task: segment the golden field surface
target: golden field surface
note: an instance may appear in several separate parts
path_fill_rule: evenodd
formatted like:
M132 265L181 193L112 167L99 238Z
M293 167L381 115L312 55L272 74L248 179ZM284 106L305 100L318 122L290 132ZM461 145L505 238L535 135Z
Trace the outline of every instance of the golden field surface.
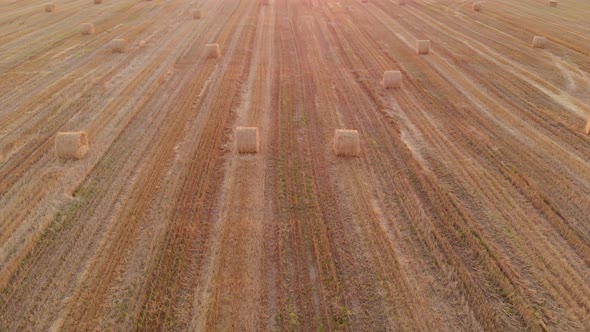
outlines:
M103 0L54 0L55 10L46 13L44 0L0 0L0 331L172 330L177 331L342 331L590 331L590 137L583 132L590 115L590 0L561 0L556 8L541 0L486 0L480 12L472 10L473 1L447 0L368 0L256 0ZM84 159L67 160L56 157L55 134L65 131L86 131L90 148ZM337 156L333 146L335 129L358 129L361 150L359 156ZM235 127L259 127L259 153L236 153ZM401 88L385 89L380 81L385 70L402 71ZM429 54L416 54L416 40L431 40ZM206 44L220 44L221 57L208 58ZM113 39L126 39L124 53L111 52ZM533 36L547 37L546 48L532 48ZM93 23L94 34L81 34L82 23ZM201 10L201 18L192 18L194 9Z

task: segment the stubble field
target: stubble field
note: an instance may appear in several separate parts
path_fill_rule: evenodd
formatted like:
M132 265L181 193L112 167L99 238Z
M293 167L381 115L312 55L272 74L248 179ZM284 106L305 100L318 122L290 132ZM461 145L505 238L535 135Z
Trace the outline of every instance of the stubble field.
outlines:
M268 6L257 0L103 0L55 0L55 12L44 12L44 0L0 0L0 331L172 330L221 331L289 330L432 331L580 331L590 329L590 137L583 132L590 113L590 1L562 0L555 9L542 0L487 0L481 12L472 11L472 1L409 0L402 6L395 0L270 0ZM91 149L84 160L62 160L55 155L54 138L58 131L87 131ZM359 157L337 157L333 149L334 129L358 129L362 148ZM236 126L258 126L261 148L257 154L237 154L233 134ZM384 89L380 81L385 70L401 70L403 79L400 89ZM109 44L115 37L128 40L126 53L112 53ZM206 59L204 44L219 43L222 57ZM431 39L430 54L417 55L414 44L420 39ZM530 47L535 35L548 37L546 49ZM80 24L94 23L95 34L81 35ZM191 9L201 9L202 19L192 19Z

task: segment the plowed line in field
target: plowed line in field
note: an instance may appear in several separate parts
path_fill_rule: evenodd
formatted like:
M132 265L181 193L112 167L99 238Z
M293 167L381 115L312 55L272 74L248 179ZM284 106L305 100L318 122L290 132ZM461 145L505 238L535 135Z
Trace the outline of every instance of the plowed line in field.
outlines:
M216 264L210 268L215 271L208 280L208 285L204 286L212 295L196 301L209 309L198 327L193 326L196 330L215 329L235 329L260 330L273 314L274 306L267 306L263 304L266 288L272 285L271 271L264 267L265 258L262 236L265 229L274 227L270 223L270 211L265 208L265 184L266 145L268 141L268 115L271 94L269 89L272 84L273 29L268 28L274 21L274 11L266 7L260 7L261 14L258 19L251 66L240 104L237 108L236 125L259 126L262 138L261 151L257 156L242 156L230 157L224 176L224 182L219 199L220 220L214 222L220 226L219 238L215 237L211 240L212 247L222 247L217 251L212 253L211 264Z
M130 239L137 229L137 223L145 219L141 214L150 210L140 204L151 204L158 189L159 179L171 163L164 160L170 160L174 151L173 147L177 144L184 130L177 130L186 126L187 116L194 116L194 109L191 102L185 102L180 109L180 112L174 121L170 123L163 135L164 138L171 135L171 139L163 139L159 142L167 146L160 146L155 150L164 152L159 154L159 158L149 163L160 167L152 169L147 173L141 174L137 182L137 195L130 193L131 200L120 210L118 219L131 221L126 224L121 224L119 229L113 229L113 234L116 238L108 237L113 245L108 246L101 255L99 260L93 264L93 274L88 277L88 283L96 286L80 295L80 303L89 303L84 299L95 298L109 287L115 277L117 266L123 262L119 260L112 260L113 253L124 251L131 243ZM93 321L88 317L97 317L98 311L88 311L97 309L94 305L88 308L78 307L71 313L65 324L78 324L83 321ZM240 25L229 23L224 26L224 33L232 33ZM193 96L200 92L191 83L180 85L186 86ZM177 96L177 100L192 100L192 98L185 98ZM225 46L224 39L220 37L220 43ZM230 20L237 16L234 14ZM151 319L158 317L147 317Z
M105 172L110 172L106 174L110 174L114 175L113 170L111 169L105 169ZM177 44L181 39L182 36L180 36L174 40ZM206 74L205 77L202 78L202 82L204 82L206 78ZM75 218L79 218L80 216L79 214L75 216ZM171 47L170 50L176 49L175 47ZM157 79L155 83L159 83ZM172 59L176 58L173 55ZM139 125L140 125L144 122L140 122ZM205 71L202 73L206 73L206 71ZM86 211L84 212L88 212L90 211ZM210 67L211 69L213 68L211 67ZM141 108L138 109L141 110ZM107 188L106 188L104 189L109 189ZM161 116L160 117L161 119ZM124 159L123 160L124 162Z
M16 234L20 234L26 238L23 246L23 250L17 251L19 256L13 256L12 262L7 264L7 268L1 272L5 273L9 273L14 269L10 267L17 263L27 252L31 242L38 238L38 236L45 226L35 226L33 231L30 223L22 223L21 220L31 211L19 209L20 199L26 199L31 204L35 202L34 197L29 198L12 195L6 195L5 198L10 199L8 207L12 205L14 209L7 209L6 220L10 220L8 227L20 227L14 231L7 231L6 234L12 234L12 238L5 245L9 247L13 245L18 240L22 241L23 237L13 236ZM54 160L53 156L44 156L44 158L35 164L31 164L32 169L28 172L37 172L36 168L41 167L47 163ZM114 103L113 107L109 108L102 113L103 120L109 119L115 114L114 111L121 112L114 107L123 106L118 103ZM132 91L139 83L146 84L140 75L133 83L127 86L127 91ZM55 178L47 178L45 182L41 182L45 188L51 188L57 179ZM143 76L153 73L153 69L149 67L143 72ZM51 146L53 143L51 139L46 139L45 146ZM30 190L31 193L42 192L48 189ZM23 189L18 187L14 187L10 189L13 192ZM84 107L89 108L88 99L81 99L86 103ZM89 133L92 139L94 133L91 129ZM106 80L111 75L110 71L104 79ZM159 65L159 61L155 61L152 65ZM38 185L36 182L29 185ZM12 215L7 212L13 211ZM82 107L77 105L74 108ZM8 277L4 273L3 277ZM2 226L6 227L4 223ZM79 109L78 111L84 111ZM97 126L102 127L102 125ZM18 213L18 215L13 214Z
M422 121L418 120L415 122L419 123ZM426 131L428 132L432 131L430 130Z

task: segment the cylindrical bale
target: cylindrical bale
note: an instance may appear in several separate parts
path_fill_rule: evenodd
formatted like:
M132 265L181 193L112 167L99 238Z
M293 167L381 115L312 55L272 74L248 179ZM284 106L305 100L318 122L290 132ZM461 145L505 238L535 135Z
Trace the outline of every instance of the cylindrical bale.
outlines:
M334 143L334 147L335 151L338 156L358 156L360 152L360 142L359 135L357 130L352 130L338 129L335 130Z
M416 45L416 49L418 54L428 54L430 49L430 40L418 40Z
M123 53L126 51L127 43L125 39L113 39L111 42L111 49L113 53Z
M589 119L586 125L585 129L585 133L586 135L590 135L590 119Z
M534 36L532 44L533 49L534 48L545 48L547 44L547 40L545 37L539 36Z
M195 9L194 8L191 12L192 18L195 19L201 19L202 15L201 10Z
M93 24L91 23L83 23L80 28L81 32L83 35L87 35L94 34L95 32L95 28Z
M258 127L236 127L235 134L235 140L238 153L257 153L259 150L259 132Z
M264 6L268 6L270 3L270 1L268 0L261 0L262 5Z
M472 9L475 11L481 11L482 9L482 3L479 2L475 2L474 4L473 2Z
M94 0L94 4L101 4L102 2L102 0Z
M393 88L399 88L401 85L402 76L400 71L385 71L383 75L383 85L386 89Z
M219 44L206 44L205 46L206 50L206 54L207 58L219 58L220 56L220 48Z
M362 3L368 3L368 0L361 0Z
M405 5L406 3L406 1L404 0L399 0L399 5Z
M89 149L87 133L83 131L79 131L77 132L58 132L55 139L55 143L56 153L59 158L68 159L81 159L85 157Z
M558 1L552 0L549 1L549 6L552 7L557 7L558 5Z
M45 12L51 12L55 11L55 4L51 3L47 3L46 5L45 3Z

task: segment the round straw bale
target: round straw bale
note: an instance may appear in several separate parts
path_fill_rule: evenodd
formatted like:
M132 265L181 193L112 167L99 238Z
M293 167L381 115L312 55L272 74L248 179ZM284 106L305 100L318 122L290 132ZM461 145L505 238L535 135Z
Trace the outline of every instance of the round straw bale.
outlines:
M191 12L192 18L195 19L201 19L202 15L201 10L195 9L194 8Z
M338 129L335 130L334 143L334 147L335 151L338 156L358 156L360 152L360 144L359 135L357 130L352 130Z
M545 37L539 36L534 36L532 46L534 48L545 48L547 44L547 40Z
M418 54L428 54L430 49L430 40L417 40L416 48Z
M77 132L58 132L55 139L55 145L57 156L64 159L81 159L85 157L89 149L87 133L83 131L79 131Z
M257 153L259 150L259 132L258 127L236 127L235 134L235 140L238 153Z
M95 34L95 29L93 24L91 23L83 23L80 28L82 34L85 35Z
M94 4L101 4L102 2L102 0L94 0Z
M586 135L590 135L590 119L589 119L586 125L585 129L585 133Z
M385 71L383 75L383 82L382 80L383 85L386 89L393 88L398 88L401 86L401 82L402 76L400 71Z
M483 6L481 2L475 2L474 4L473 2L472 9L475 11L480 11L482 10L482 6Z
M45 12L51 12L55 11L55 4L51 3L47 3L45 6Z
M362 3L368 3L368 0L361 0Z
M261 1L262 5L267 6L269 5L269 0L263 0Z
M399 5L405 5L406 3L406 1L404 0L399 0Z
M557 7L558 5L558 1L552 0L549 1L549 6L552 7Z
M127 43L125 39L113 39L111 42L111 48L113 53L124 53L126 49Z
M220 48L219 44L207 44L205 45L206 51L206 56L209 58L219 58L220 56Z

